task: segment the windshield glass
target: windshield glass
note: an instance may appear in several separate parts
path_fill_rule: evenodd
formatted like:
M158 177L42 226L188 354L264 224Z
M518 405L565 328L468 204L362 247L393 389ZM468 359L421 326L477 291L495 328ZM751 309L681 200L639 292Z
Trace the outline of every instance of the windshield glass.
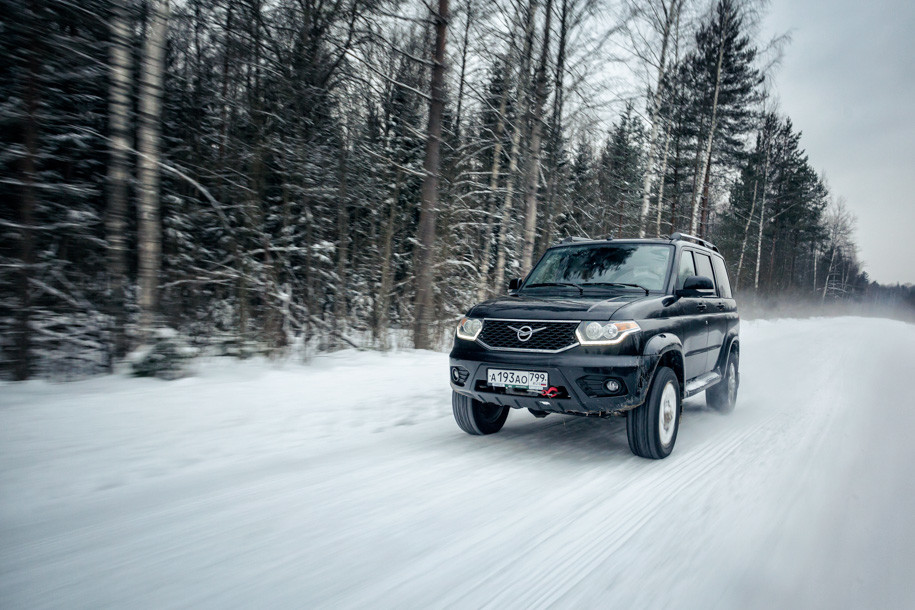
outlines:
M548 251L524 284L524 289L531 288L568 285L574 288L615 284L617 288L638 287L650 290L663 290L673 250L671 246L659 244L602 244L562 247Z

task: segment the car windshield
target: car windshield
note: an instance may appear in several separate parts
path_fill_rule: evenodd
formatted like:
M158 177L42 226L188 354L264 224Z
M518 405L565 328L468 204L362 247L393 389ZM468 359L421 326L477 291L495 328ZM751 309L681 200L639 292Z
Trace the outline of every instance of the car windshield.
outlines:
M568 287L582 291L587 288L598 287L625 289L664 290L673 248L662 244L600 244L562 247L549 250L531 273L524 285L523 289Z

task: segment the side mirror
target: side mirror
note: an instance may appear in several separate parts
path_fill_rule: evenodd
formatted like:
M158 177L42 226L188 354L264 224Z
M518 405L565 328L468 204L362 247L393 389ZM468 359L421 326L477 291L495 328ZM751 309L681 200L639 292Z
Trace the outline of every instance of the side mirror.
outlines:
M691 276L685 280L683 288L676 291L675 295L679 297L699 296L698 292L705 291L709 291L714 290L714 284L710 278L703 276Z
M514 278L509 280L508 287L509 291L516 291L521 287L523 280L522 278Z

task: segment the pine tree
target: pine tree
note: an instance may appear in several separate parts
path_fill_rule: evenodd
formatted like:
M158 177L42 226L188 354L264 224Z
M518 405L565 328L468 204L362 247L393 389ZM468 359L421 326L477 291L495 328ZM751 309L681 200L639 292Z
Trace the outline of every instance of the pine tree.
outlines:
M684 61L691 93L690 102L695 108L692 114L698 118L699 140L695 158L690 209L691 213L690 232L704 236L708 230L710 206L709 192L713 170L718 165L727 168L733 167L741 155L744 137L754 126L754 104L759 98L759 88L763 78L754 66L756 51L743 29L743 17L735 0L719 0L709 21L702 25L696 33L696 49Z
M601 186L601 197L604 208L603 215L605 221L601 225L601 233L605 235L613 234L620 237L637 234L641 223L640 208L641 193L640 182L644 172L642 161L643 144L645 135L641 124L635 116L633 106L629 104L617 123L612 129L601 156L599 181Z
M108 4L92 0L76 5L33 1L0 3L5 28L0 47L4 59L0 67L0 138L4 143L0 164L0 197L10 205L0 206L0 333L0 369L19 379L40 375L96 372L107 365L107 308L103 305L105 257L103 191L106 159L104 142L107 90L105 43L110 35L104 21Z

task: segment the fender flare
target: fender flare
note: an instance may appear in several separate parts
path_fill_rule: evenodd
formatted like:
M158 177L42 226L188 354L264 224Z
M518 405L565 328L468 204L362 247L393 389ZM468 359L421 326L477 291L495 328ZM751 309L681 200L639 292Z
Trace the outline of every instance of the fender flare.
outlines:
M664 355L671 352L675 352L680 362L681 370L677 373L680 383L680 392L684 392L684 370L685 364L683 356L683 349L681 340L673 333L666 332L655 335L647 341L643 350L642 365L640 369L640 387L643 394L643 399L649 388L659 363Z
M739 337L736 331L732 333L729 333L728 342L728 352L729 354L735 345L736 345L739 351L740 342Z
M731 329L725 337L724 343L725 347L721 351L719 355L719 361L716 366L723 366L725 361L730 355L732 349L736 346L738 350L740 345L739 334L736 329Z

